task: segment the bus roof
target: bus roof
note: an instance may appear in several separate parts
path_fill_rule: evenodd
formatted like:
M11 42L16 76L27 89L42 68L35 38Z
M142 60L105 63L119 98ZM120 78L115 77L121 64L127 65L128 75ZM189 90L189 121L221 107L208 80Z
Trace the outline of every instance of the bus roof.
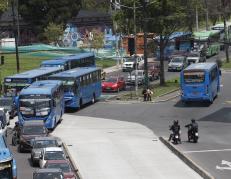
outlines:
M208 31L204 31L194 32L193 36L194 34L194 39L199 40L206 40L210 37L219 33L221 32L218 30L210 30Z
M80 67L82 68L77 68L66 71L61 72L50 76L51 77L66 77L75 78L94 71L101 69L97 67Z
M210 62L208 63L194 63L190 65L186 68L185 67L184 71L197 70L209 70L213 67L217 65L215 62Z
M48 66L48 64L52 65L54 64L61 65L65 63L67 61L74 59L80 59L85 58L90 56L94 56L94 53L92 52L85 52L87 53L83 53L72 55L62 57L50 60L46 60L41 63L42 65L47 64Z
M0 162L3 161L11 160L13 156L12 155L10 151L7 147L6 143L5 142L4 136L1 134L0 135Z
M29 87L23 88L21 92L20 91L20 95L31 95L36 94L34 95L38 94L51 95L56 88L60 85L62 84L62 82L58 80L44 80L40 81L37 81L31 84Z
M211 27L211 29L215 29L216 31L216 29L221 30L219 29L224 29L224 23L220 23L218 24L217 24ZM226 22L226 25L229 26L231 25L231 22Z
M10 76L5 77L5 79L8 78L33 78L43 75L54 72L61 70L61 68L57 67L41 67L39 68L27 71L17 74Z

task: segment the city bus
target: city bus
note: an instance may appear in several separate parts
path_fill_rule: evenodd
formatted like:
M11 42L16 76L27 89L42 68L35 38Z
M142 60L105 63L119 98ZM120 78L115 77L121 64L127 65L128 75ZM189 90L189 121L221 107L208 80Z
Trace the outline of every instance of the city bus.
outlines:
M12 154L8 147L7 148L6 140L4 135L0 134L0 178L2 179L6 178L7 179L16 179L17 177L17 168L15 159L14 159Z
M212 103L214 99L218 94L220 90L220 71L218 67L217 63L213 62L211 63L198 63L192 64L183 70L180 75L181 98L182 102L195 101L208 101Z
M194 32L194 45L196 44L201 47L202 46L202 48L200 48L200 50L205 49L206 57L210 57L214 55L219 54L221 48L221 44L219 43L220 39L220 34L221 34L220 30L209 30L211 31L206 31Z
M59 80L63 81L64 89L64 91L65 107L74 108L80 108L85 104L91 102L93 103L100 97L101 93L101 69L96 67L84 67L82 68L77 68L55 74L49 77L50 80Z
M4 78L3 87L3 92L5 97L13 97L14 101L15 102L16 102L16 98L21 90L25 87L28 86L34 82L39 80L43 80L47 79L48 76L59 72L61 71L61 68L57 67L42 67L35 69L16 74L12 76L8 76Z
M66 56L58 58L51 60L46 60L41 63L41 67L61 67L63 71L64 71L79 67L91 67L91 66L95 67L95 56L93 52L90 52L86 53L81 53L79 54Z
M37 81L31 84L30 86L23 89L22 90L19 95L18 104L18 116L19 124L22 125L24 124L24 121L33 120L43 120L47 129L54 129L59 122L61 122L63 113L64 113L64 99L63 86L61 81L55 80L43 80L41 81Z
M219 30L220 32L220 40L224 40L225 34L224 27L224 23L220 23L218 24L217 24L211 27L212 30ZM231 37L231 22L226 22L226 26L227 36L228 41L230 41Z

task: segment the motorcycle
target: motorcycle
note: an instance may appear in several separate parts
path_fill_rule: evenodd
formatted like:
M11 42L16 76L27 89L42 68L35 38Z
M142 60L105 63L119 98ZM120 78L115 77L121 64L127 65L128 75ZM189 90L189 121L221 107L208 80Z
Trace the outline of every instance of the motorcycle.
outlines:
M191 130L189 127L188 132L188 140L189 142L193 141L195 143L199 142L198 141L199 135L197 130Z
M179 133L174 133L173 136L173 143L176 144L181 143L180 135L180 131Z

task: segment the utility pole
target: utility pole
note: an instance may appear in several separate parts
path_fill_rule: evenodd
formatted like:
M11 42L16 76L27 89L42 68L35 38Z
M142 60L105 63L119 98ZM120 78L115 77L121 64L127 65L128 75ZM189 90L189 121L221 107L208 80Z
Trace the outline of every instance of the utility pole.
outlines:
M12 9L13 23L13 31L15 39L15 43L16 57L17 72L18 74L20 70L19 61L18 46L18 33L16 29L17 29L16 25L15 12L15 4L14 0L12 0L11 3Z
M209 18L208 5L207 0L204 0L205 5L206 9L206 28L207 32L209 29L209 25L208 24Z
M135 92L136 96L138 95L137 92L138 92L138 88L137 75L137 69L138 65L137 60L136 43L136 9L135 0L133 0L133 14L134 28L134 49L135 63L136 67L135 65L136 70L135 68L136 71L135 76Z
M143 0L144 17L144 25L143 30L144 28L144 70L145 76L144 83L144 87L146 90L149 86L148 72L147 63L147 2L148 4L149 0Z
M198 16L198 9L196 4L196 31L199 31L199 27Z

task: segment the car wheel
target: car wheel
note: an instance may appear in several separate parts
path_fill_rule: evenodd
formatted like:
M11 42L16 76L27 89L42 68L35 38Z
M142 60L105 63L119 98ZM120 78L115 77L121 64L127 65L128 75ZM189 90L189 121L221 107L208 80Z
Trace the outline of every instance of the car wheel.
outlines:
M95 102L95 94L93 94L92 103L93 105Z
M23 148L21 144L19 144L19 152L22 153L24 152Z

